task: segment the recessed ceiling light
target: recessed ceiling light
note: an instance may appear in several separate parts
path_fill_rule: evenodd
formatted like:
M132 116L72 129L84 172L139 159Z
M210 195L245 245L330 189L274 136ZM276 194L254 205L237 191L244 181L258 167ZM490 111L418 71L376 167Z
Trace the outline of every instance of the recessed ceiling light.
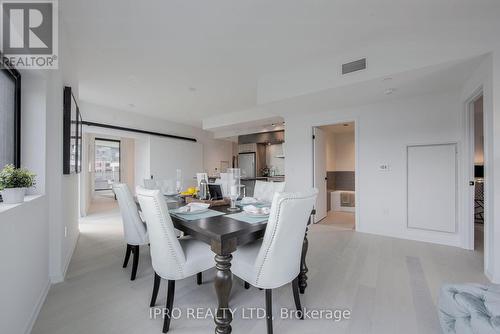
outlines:
M270 125L273 127L276 127L278 125L274 123Z
M190 87L187 89L191 92L195 92L198 90L194 87Z
M130 102L129 107L134 108L135 106L135 104L131 103Z
M386 95L390 95L393 94L396 90L395 88L390 88L384 91L385 96Z

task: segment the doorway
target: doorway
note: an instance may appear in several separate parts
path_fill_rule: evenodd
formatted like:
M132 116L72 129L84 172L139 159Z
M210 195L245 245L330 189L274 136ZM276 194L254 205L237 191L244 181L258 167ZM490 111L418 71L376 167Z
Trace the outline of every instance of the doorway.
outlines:
M95 138L94 147L94 188L97 197L114 198L112 187L113 183L121 182L120 156L121 150L120 140L116 140L100 138Z
M485 181L484 172L485 159L484 158L484 121L483 94L481 93L473 98L469 104L468 112L469 122L470 153L469 157L470 175L470 180L469 184L471 187L469 194L470 220L471 221L473 237L471 239L472 244L471 248L482 253L484 252L485 211L484 198Z
M355 122L343 122L327 125L318 126L313 128L313 148L314 156L313 160L314 170L314 185L319 191L316 207L315 223L329 224L338 228L351 230L355 229L356 211L356 189L355 185L356 173L356 143Z

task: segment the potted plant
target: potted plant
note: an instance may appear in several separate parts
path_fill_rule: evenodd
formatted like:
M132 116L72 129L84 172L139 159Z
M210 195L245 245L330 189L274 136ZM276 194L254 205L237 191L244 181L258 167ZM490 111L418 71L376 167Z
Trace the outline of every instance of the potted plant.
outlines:
M24 202L24 197L26 193L27 188L31 187L35 185L35 174L24 168L16 168L12 165L6 165L0 172L0 192L2 196L3 202L7 204L15 204Z

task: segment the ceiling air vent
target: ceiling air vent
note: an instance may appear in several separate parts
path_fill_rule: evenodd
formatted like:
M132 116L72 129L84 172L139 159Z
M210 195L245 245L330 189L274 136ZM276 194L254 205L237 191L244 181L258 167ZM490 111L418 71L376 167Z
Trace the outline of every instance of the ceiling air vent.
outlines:
M346 63L342 65L342 73L343 75L357 71L366 69L366 58L364 58L352 62Z

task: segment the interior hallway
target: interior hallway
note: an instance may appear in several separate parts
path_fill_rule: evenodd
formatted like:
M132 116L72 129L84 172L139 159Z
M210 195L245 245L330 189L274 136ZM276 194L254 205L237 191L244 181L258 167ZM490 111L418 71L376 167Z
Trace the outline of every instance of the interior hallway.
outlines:
M311 226L309 234L309 286L305 295L301 295L303 305L309 309L351 309L352 320L337 322L326 320L279 320L280 307L294 308L291 286L280 288L273 294L275 309L274 329L276 333L374 333L439 333L436 305L440 285L449 282L471 282L486 283L481 254L449 247L359 233L326 223ZM82 220L80 238L65 281L52 287L33 330L32 334L96 334L161 333L162 319L150 319L149 301L151 294L153 273L147 247L142 247L137 277L133 282L129 280L130 268L122 269L125 246L123 239L120 214L113 200L101 200L91 208L93 213ZM204 272L204 285L197 286L194 277L177 282L174 306L184 310L188 307L216 307L216 298L213 286L214 271ZM264 292L254 288L244 290L242 281L234 279L230 307L264 307ZM213 331L213 319L194 320L184 318L172 320L171 333L208 333ZM265 333L265 319L245 320L237 312L233 324L233 333ZM163 306L166 300L166 282L162 282L157 306Z

